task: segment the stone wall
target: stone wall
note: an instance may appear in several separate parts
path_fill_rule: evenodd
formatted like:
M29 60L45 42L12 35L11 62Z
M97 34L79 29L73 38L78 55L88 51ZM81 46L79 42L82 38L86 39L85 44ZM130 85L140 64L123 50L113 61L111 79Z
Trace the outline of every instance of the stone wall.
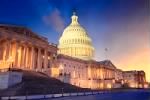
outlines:
M22 72L13 72L10 71L6 72L1 72L0 75L0 89L7 89L9 87L21 82L22 80Z

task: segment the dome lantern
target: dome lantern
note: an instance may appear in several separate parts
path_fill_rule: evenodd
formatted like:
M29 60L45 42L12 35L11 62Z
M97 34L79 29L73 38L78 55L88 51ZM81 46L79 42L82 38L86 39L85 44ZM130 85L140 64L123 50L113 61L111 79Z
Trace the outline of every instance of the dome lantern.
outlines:
M71 24L73 24L71 25L78 24L78 16L76 16L76 12L73 12L73 16L72 17L71 16L72 20Z

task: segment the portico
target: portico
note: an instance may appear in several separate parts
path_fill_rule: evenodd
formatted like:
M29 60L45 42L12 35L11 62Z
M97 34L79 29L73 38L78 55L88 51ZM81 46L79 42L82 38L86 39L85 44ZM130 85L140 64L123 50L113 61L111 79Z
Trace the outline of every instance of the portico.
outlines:
M21 27L9 26L2 26L4 27L0 27L0 30L5 32L7 27L7 31L8 30L10 31L5 33L7 34L2 34L0 33L0 65L2 70L2 66L6 68L18 68L28 70L45 71L50 68L50 65L53 59L53 57L57 52L57 46L53 44L49 44L46 38L42 37L40 37L31 31ZM18 30L18 31L13 33L13 32L14 30ZM8 33L11 31L12 31L10 34ZM14 34L11 36L10 36L12 33ZM5 62L9 62L9 64L7 63Z

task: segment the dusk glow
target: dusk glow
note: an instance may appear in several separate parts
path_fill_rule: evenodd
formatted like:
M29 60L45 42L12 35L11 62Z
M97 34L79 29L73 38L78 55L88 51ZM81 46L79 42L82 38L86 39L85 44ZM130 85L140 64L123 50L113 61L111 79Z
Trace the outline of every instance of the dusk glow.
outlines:
M82 26L86 29L89 35L92 39L92 42L95 48L95 60L101 60L110 59L119 69L128 70L144 70L146 74L147 81L150 81L150 75L149 71L150 67L149 48L149 19L148 4L148 0L1 0L0 5L0 24L9 24L27 27L38 33L38 34L48 38L49 42L52 42L58 44L59 37L60 37L63 31L70 23L73 9L76 8L77 15L79 16L79 21ZM108 48L107 52L105 52L105 48Z

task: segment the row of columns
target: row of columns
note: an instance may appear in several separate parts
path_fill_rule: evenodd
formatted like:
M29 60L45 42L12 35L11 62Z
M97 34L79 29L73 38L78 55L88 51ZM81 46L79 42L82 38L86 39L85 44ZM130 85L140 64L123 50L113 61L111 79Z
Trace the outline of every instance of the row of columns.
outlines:
M90 41L83 39L73 39L71 40L63 40L62 43L65 44L90 44Z
M107 69L105 68L101 68L90 66L88 69L88 77L92 79L110 79L115 77L114 71L112 70Z
M48 55L48 50L46 49L44 49L36 47L29 45L22 44L17 42L6 41L6 42L2 43L4 44L0 46L1 49L0 52L2 55L0 55L2 59L0 59L4 61L8 61L8 60L12 62L11 68L12 67L13 67L25 69L35 69L39 71L43 70L48 68L49 64L48 66L48 62L50 59L50 55Z
M4 60L3 61L7 59L10 55L9 49L11 48L8 42L4 42L6 43L1 43L0 48L0 60Z
M92 50L91 50L88 48L79 48L73 47L75 48L66 48L60 49L60 53L72 56L77 56L86 55L91 57L92 55L93 57L93 53Z

